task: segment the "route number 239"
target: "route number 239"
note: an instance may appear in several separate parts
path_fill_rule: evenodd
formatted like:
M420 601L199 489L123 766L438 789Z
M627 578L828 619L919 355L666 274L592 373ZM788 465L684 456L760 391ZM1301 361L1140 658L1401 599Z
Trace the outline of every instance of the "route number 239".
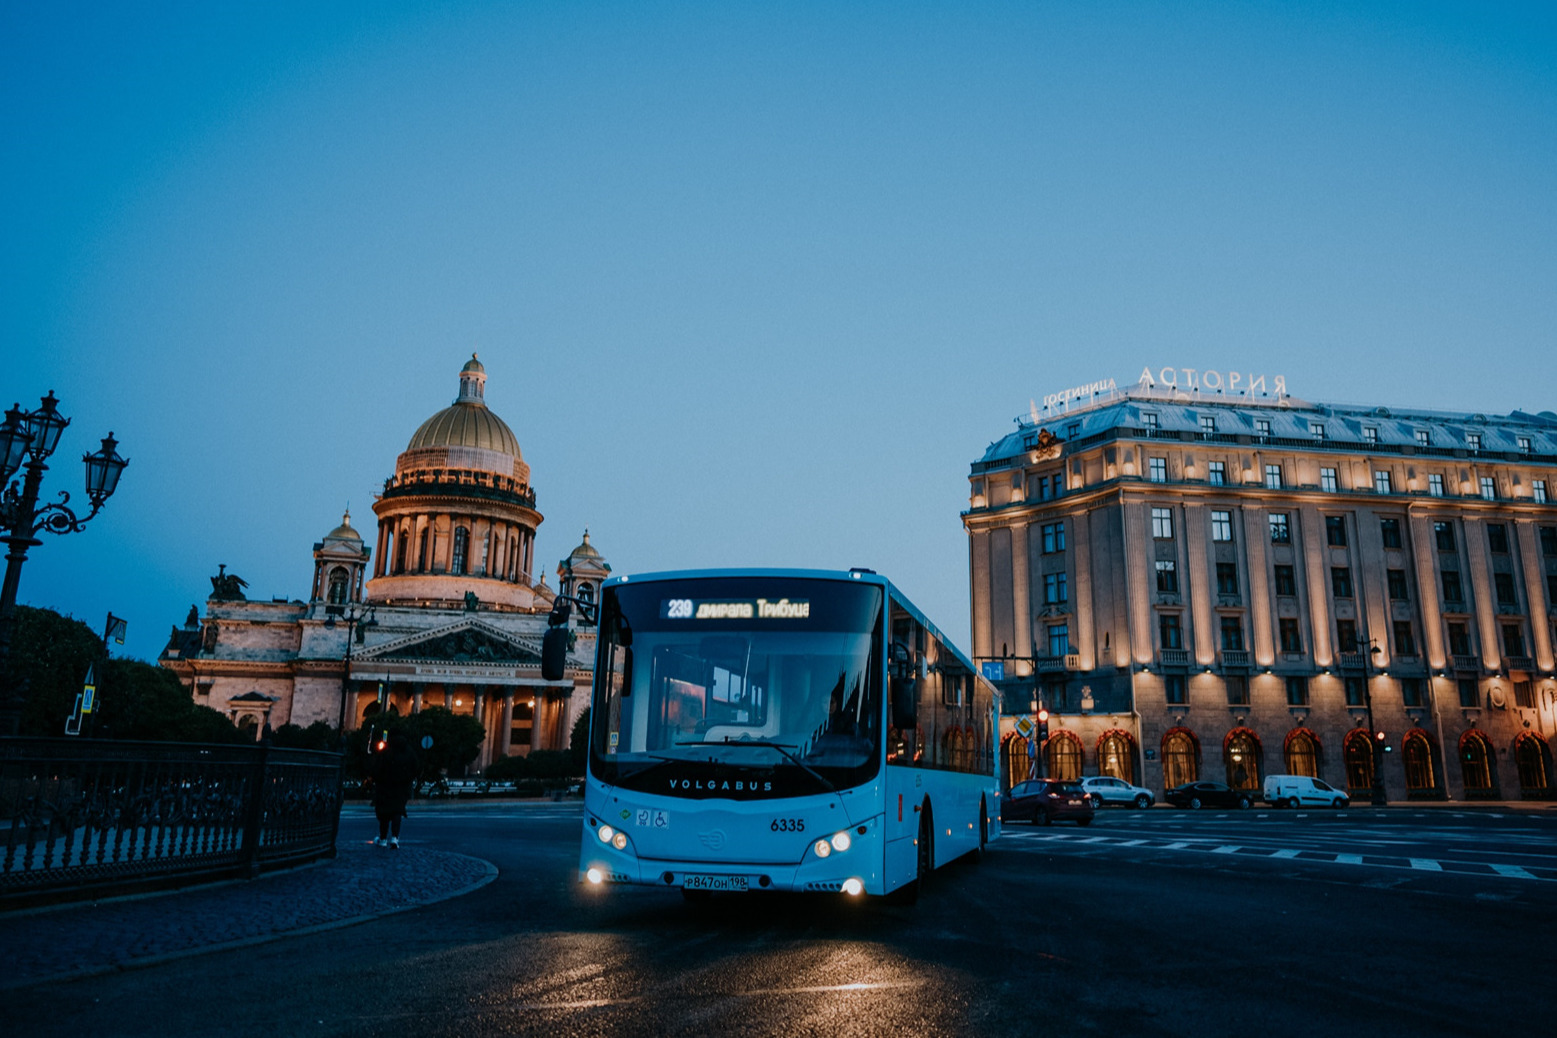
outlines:
M805 827L803 819L795 818L774 818L770 824L770 830L777 832L803 832Z

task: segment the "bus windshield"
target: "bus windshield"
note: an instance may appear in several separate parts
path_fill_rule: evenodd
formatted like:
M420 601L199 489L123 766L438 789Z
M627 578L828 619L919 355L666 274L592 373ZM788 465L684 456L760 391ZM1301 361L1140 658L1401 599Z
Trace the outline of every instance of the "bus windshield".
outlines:
M608 586L602 602L591 743L591 772L599 779L625 788L676 796L751 799L827 792L863 783L876 774L881 754L882 711L880 674L882 591L877 585L806 578L747 576L656 581Z

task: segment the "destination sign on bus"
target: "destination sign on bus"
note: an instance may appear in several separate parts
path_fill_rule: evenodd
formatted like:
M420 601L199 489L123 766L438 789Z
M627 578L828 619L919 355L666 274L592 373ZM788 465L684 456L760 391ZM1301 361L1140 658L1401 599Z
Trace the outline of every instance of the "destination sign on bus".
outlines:
M660 606L660 619L711 620L768 619L778 620L793 619L806 619L810 617L810 601L805 599L774 599L698 600L683 598L663 599Z

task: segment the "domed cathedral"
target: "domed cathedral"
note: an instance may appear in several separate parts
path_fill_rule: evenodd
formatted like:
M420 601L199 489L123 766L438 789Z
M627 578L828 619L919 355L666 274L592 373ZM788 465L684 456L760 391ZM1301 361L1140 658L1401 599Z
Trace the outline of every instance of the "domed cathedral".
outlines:
M202 618L193 606L183 629L175 628L159 662L180 675L196 700L260 731L288 723L360 726L381 712L405 714L436 705L477 718L486 730L485 744L470 769L478 772L500 756L567 747L573 723L588 703L594 643L593 630L580 622L565 679L549 683L540 674L540 644L556 594L534 570L535 538L542 519L517 437L485 401L486 370L475 355L460 369L456 400L420 424L373 505L378 524L376 549L369 549L349 516L314 545L313 582L308 600L249 601L240 578L221 570ZM561 592L592 601L611 570L586 533L557 569Z
M366 594L369 602L424 605L462 603L471 592L489 609L529 611L537 602L531 579L536 531L542 520L517 439L507 424L486 406L484 368L475 355L461 368L456 401L423 422L397 460L394 473L373 508L379 520L377 564Z

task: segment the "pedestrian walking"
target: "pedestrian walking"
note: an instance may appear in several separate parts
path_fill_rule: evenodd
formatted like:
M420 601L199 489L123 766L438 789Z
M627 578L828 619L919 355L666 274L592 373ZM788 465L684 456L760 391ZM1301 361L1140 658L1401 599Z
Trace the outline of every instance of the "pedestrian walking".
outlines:
M370 756L368 771L373 784L372 799L379 826L377 845L398 849L402 820L406 814L406 806L411 796L418 770L418 761L409 739L402 730L394 729L387 734L386 748Z

